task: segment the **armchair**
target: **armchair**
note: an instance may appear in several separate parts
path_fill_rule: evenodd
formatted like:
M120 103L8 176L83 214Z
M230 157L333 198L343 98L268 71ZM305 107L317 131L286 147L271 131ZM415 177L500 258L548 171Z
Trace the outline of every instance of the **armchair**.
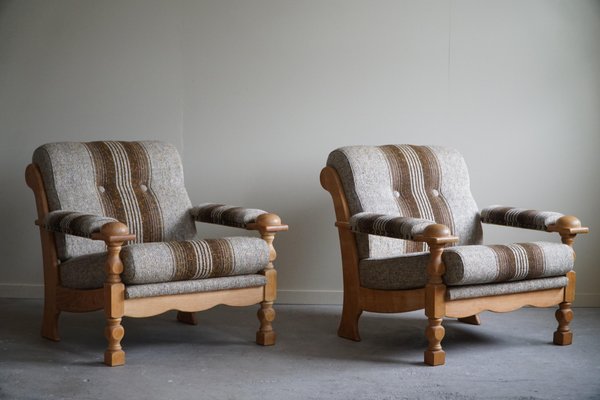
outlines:
M124 335L122 317L145 317L160 314L169 310L178 310L177 319L183 323L196 324L195 313L218 305L245 306L261 303L258 315L260 325L255 341L261 345L274 345L276 336L271 324L276 315L272 305L276 297L276 271L273 265L276 255L273 242L276 233L288 229L277 215L265 211L217 204L203 204L193 208L184 186L181 162L176 149L169 144L155 141L123 142L53 143L44 145L35 150L32 163L26 168L26 183L34 191L42 246L44 273L44 310L41 335L50 340L59 341L58 319L61 312L85 312L103 309L106 317L105 335L109 344L104 355L104 363L110 366L125 364L125 354L120 343ZM261 237L234 237L200 240L195 238L195 221L232 226L257 231Z
M558 326L553 339L556 345L571 345L572 335L569 324L573 317L571 306L575 293L574 253L572 246L576 235L589 232L576 217L554 213L512 207L492 206L479 211L470 192L468 171L462 156L455 150L435 146L387 145L342 147L331 152L320 177L322 185L332 196L341 248L344 294L342 316L337 335L359 342L358 321L362 312L396 313L424 309L428 322L425 333L429 345L423 356L425 363L432 366L445 364L445 353L441 345L445 332L442 322L444 317L458 318L462 322L479 325L479 313L484 311L507 312L526 306L545 307L559 305L556 315ZM562 243L544 242L520 243L505 245L482 245L482 222L559 233Z

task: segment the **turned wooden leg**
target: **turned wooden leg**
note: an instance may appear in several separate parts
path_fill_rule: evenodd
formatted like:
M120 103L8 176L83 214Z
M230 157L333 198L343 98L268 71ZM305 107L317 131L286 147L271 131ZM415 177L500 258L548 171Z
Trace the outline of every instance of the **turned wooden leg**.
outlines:
M256 334L256 343L264 346L273 345L275 344L276 334L272 326L272 322L275 318L276 313L273 307L273 301L263 301L259 310L257 314L260 322L260 326L259 330Z
M177 316L177 320L180 322L191 325L197 325L198 323L196 318L196 314L193 312L188 312L178 311Z
M555 316L558 322L558 326L557 331L554 332L553 342L557 345L568 345L572 344L572 339L573 335L570 329L569 324L573 318L573 313L570 302L563 302L559 304L559 309L556 311Z
M100 230L101 236L106 241L108 253L105 268L106 276L104 286L104 310L106 321L105 336L108 342L108 346L104 354L104 363L109 366L116 366L125 364L125 354L121 346L121 341L124 336L124 329L121 323L124 313L125 287L120 278L120 275L123 271L123 265L119 256L121 247L125 240L130 240L134 238L129 233L127 226L118 222L112 222L104 225Z
M121 324L121 318L108 318L105 330L105 336L108 342L108 346L104 354L104 362L106 365L113 366L124 365L125 361L125 354L120 343L124 335L124 329Z
M60 315L60 311L56 309L56 305L52 300L51 304L46 298L45 302L43 314L43 318L41 332L42 337L54 341L59 341L60 339L58 329L58 320Z
M354 302L344 302L341 320L338 330L338 336L355 341L360 341L361 339L359 334L358 323L360 317L363 311L357 307L359 306Z
M443 365L445 362L445 353L442 348L441 343L446 331L442 325L442 318L429 318L428 320L429 324L425 332L427 338L429 343L424 355L424 359L425 363L432 366Z
M424 361L427 365L434 366L445 364L445 353L441 346L441 342L445 334L445 330L442 324L442 320L445 314L445 298L446 288L442 280L442 276L445 271L445 266L442 261L442 255L444 243L438 243L437 238L449 237L450 231L446 226L434 224L427 227L424 232L425 239L432 238L427 242L430 249L430 261L427 269L428 277L428 281L425 290L425 314L428 318L428 325L425 330L425 334L428 341L428 347L424 354Z
M269 263L261 272L265 277L267 282L264 288L264 297L257 315L260 322L260 327L256 334L256 343L265 346L275 345L276 335L272 325L276 315L273 305L276 298L277 290L277 272L274 267L273 263L277 256L273 243L275 237L275 233L279 231L284 231L288 229L287 225L282 225L281 220L276 214L263 214L256 218L255 228L260 232L261 237L266 243L269 249Z
M480 318L478 314L474 314L476 315L467 316L467 317L458 318L458 321L464 323L474 325L480 325L481 323Z

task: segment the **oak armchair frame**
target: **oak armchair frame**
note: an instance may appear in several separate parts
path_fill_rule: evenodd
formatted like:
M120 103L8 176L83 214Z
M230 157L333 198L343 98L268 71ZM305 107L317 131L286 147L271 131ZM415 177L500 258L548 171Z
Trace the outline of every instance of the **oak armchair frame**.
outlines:
M559 306L555 314L559 326L554 333L553 342L557 345L568 345L572 343L572 334L569 324L573 317L571 306L575 295L576 274L573 270L567 273L568 282L567 287L519 293L453 300L446 300L446 286L441 279L446 270L441 258L445 245L459 241L457 237L451 235L448 226L437 224L428 226L422 234L414 240L427 243L430 251L430 258L427 270L428 279L425 288L401 290L378 290L361 286L359 276L359 259L355 234L351 229L349 223L351 215L340 177L335 169L329 166L322 169L320 179L322 187L330 193L333 201L336 217L335 225L338 229L341 251L343 275L343 310L338 332L340 337L356 341L361 341L358 329L358 321L363 311L383 313L398 313L424 309L429 322L425 332L428 342L428 347L424 354L424 363L433 366L445 364L445 353L440 344L446 332L442 324L443 317L457 318L462 322L479 325L479 313L484 311L507 312L526 306L542 307ZM588 227L582 227L578 219L572 216L563 216L555 224L548 227L548 231L560 233L562 243L572 246L577 233L589 233Z
M54 233L44 228L42 222L49 211L47 197L41 173L37 165L31 163L26 169L26 183L34 193L38 217L35 223L39 226L42 250L44 277L44 308L41 335L50 340L59 341L58 319L61 312L89 312L103 309L106 317L105 336L109 344L104 354L104 363L112 367L125 364L125 354L120 343L124 335L124 329L121 323L123 316L139 318L157 315L170 310L178 310L177 318L180 322L196 325L195 312L206 310L221 304L233 306L248 306L260 303L260 308L257 314L260 322L260 327L256 334L256 343L266 346L275 344L276 336L271 324L276 315L273 306L276 297L277 286L276 282L277 274L272 262L276 259L276 253L273 243L276 233L289 229L276 214L264 214L259 216L255 223L248 224L246 229L258 231L269 247L269 263L261 272L267 281L265 286L141 298L125 299L125 286L121 281L120 275L123 271L123 265L119 256L122 247L125 242L136 239L125 224L118 222L110 222L103 225L99 232L92 235L92 240L100 240L106 243L108 253L105 265L106 278L103 288L93 289L72 289L61 285L58 267L59 263Z

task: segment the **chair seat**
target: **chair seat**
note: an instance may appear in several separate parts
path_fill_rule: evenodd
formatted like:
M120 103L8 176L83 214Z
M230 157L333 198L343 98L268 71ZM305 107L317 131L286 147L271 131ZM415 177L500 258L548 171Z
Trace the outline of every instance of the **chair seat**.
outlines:
M172 242L163 242L136 244L124 246L120 255L124 269L120 279L127 285L140 285L182 281L189 281L210 278L256 274L269 264L269 247L263 239L248 237L230 237L221 239L195 240ZM66 287L82 289L102 288L105 279L104 264L108 253L104 252L75 257L59 264L61 284Z
M574 267L574 253L571 247L560 243L542 242L533 242L507 245L478 245L450 247L444 250L442 258L447 270L443 277L446 286L465 286L520 281L548 277L563 276ZM428 252L409 254L397 257L377 259L364 259L360 261L359 268L361 285L372 289L393 290L411 289L424 287L427 281Z
M193 280L134 285L129 285L125 287L125 298L130 299L169 295L217 291L221 290L246 288L251 287L263 286L268 282L264 275L255 274L243 275L213 278L197 279Z

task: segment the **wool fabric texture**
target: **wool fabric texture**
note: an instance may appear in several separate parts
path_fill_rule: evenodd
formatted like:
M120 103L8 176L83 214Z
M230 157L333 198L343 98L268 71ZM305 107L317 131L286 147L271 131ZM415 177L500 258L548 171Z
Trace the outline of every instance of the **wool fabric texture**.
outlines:
M170 144L156 141L126 142L105 141L82 143L68 142L47 144L35 149L32 160L40 169L47 195L50 211L72 211L115 219L127 225L131 233L136 235L135 243L184 240L192 239L196 232L193 220L190 215L191 204L184 185L182 164L176 148ZM92 241L70 235L56 234L58 257L63 260L73 257L104 251L104 242Z
M481 221L485 223L539 230L547 230L549 225L555 224L558 219L563 216L563 214L555 212L533 210L515 207L497 206L490 206L485 208L481 212Z
M189 241L134 244L123 247L120 255L123 265L122 281L127 285L132 285L191 280L249 274L256 274L269 264L269 247L263 239L248 237L230 237L221 239L193 240ZM62 286L81 289L99 288L103 286L105 278L104 269L107 253L103 252L73 258L60 264L59 268Z
M468 170L465 161L456 150L438 146L387 145L383 146L352 146L339 148L330 153L326 164L335 169L340 178L351 216L349 223L356 236L359 259L359 275L361 286L381 290L396 290L422 288L427 284L427 268L430 258L426 244L414 240L430 223L445 224L459 240L457 244L444 249L442 257L446 269L442 278L453 298L463 298L508 293L564 286L566 281L565 274L573 268L575 254L569 246L556 243L540 242L482 246L482 222L544 230L563 215L558 213L494 206L484 209L481 214L470 191Z
M235 227L246 228L247 224L255 222L258 217L263 214L267 214L267 212L259 209L253 209L213 203L206 203L193 207L191 211L192 217L197 221Z

